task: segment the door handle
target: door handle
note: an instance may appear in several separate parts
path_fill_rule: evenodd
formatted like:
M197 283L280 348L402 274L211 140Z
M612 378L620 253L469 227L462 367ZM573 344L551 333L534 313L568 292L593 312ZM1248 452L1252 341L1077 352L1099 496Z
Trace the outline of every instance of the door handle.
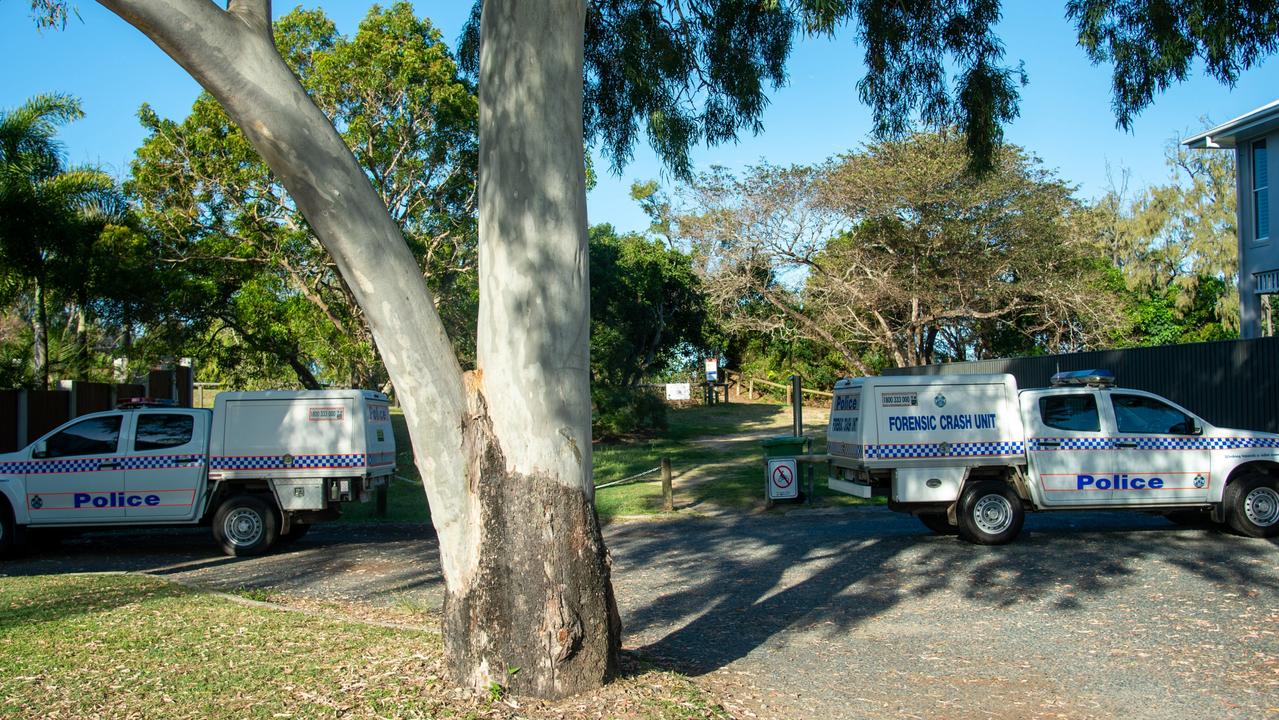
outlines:
M1123 442L1116 442L1115 445L1116 448L1136 448L1138 445L1138 443L1130 441Z
M199 458L185 458L175 460L175 464L183 465L187 465L194 464L199 462Z
M1037 442L1038 447L1043 448L1057 448L1061 445L1060 441L1041 441L1043 440Z
M99 463L98 468L100 470L117 469L121 466L119 462L111 461L103 461Z

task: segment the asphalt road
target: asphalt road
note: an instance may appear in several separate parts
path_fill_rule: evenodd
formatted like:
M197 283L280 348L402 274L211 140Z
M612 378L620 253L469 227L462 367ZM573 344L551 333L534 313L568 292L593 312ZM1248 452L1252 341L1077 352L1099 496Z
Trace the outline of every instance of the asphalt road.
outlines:
M1019 541L999 548L978 547L928 533L916 520L877 507L625 522L605 528L628 646L658 664L697 676L719 693L735 716L779 718L1279 718L1279 543L1241 538L1209 530L1179 528L1158 517L1127 513L1032 514ZM424 526L319 526L288 551L254 559L223 559L202 530L96 534L0 567L3 574L36 574L91 570L142 570L222 589L261 587L318 598L438 606L442 594L434 541Z

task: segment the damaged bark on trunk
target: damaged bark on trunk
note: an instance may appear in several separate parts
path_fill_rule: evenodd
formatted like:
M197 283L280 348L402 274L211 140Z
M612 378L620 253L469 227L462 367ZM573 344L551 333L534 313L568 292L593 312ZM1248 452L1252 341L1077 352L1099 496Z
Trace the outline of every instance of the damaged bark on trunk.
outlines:
M450 674L479 689L496 682L515 694L557 698L598 687L615 672L620 643L621 624L611 587L609 562L594 507L582 489L569 487L549 475L512 473L494 433L483 394L473 386L468 391L471 413L464 424L463 441L469 464L466 480L478 506L481 550L478 568L469 582L447 587L444 608L444 637Z

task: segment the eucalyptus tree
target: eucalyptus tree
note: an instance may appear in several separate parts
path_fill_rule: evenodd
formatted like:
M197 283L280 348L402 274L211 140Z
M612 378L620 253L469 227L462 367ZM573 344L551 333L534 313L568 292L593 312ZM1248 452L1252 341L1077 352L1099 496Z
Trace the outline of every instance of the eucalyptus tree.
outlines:
M180 326L169 342L197 348L205 371L240 382L287 383L281 372L292 374L295 382L315 389L323 382L377 388L387 380L361 308L282 184L211 95L200 95L186 118L178 122L162 118L145 105L140 116L149 134L134 162L128 187L142 217L160 241L156 259L206 292L190 292L188 313L195 325ZM322 11L297 9L276 21L274 31L278 50L318 105L333 121L409 243L460 355L473 363L475 304L475 207L476 100L473 89L459 77L448 50L429 21L416 18L407 2L371 10L352 38L342 37Z
M279 179L333 260L363 311L403 404L440 542L446 589L443 632L453 678L475 687L504 682L515 691L556 697L595 686L613 671L620 630L607 559L592 505L588 342L589 325L583 134L600 142L618 164L625 162L643 124L650 141L676 170L689 170L689 149L698 142L726 142L743 130L758 131L768 87L781 84L792 36L798 29L831 34L847 22L867 52L869 73L859 86L884 133L902 132L912 119L954 121L963 128L977 169L989 164L1003 123L1015 114L1018 70L1002 65L1002 47L992 29L999 16L997 0L895 3L807 0L791 2L580 0L487 0L470 33L479 83L479 310L476 370L465 377L412 253L375 189L338 134L282 61L272 40L270 0L230 0L226 12L207 0L98 0L156 42L215 96ZM67 16L64 0L33 0L47 21ZM1209 42L1193 28L1171 39L1198 48ZM1101 6L1100 16L1127 9L1136 2ZM1146 33L1156 46L1170 39ZM1220 4L1199 0L1211 12Z
M763 333L800 339L838 351L845 371L870 375L882 365L903 366L986 356L1009 341L1008 333L1024 336L1027 349L1060 352L1090 347L1104 336L1119 299L1106 289L1102 251L1082 226L1083 209L1068 187L1014 145L996 149L990 170L979 176L966 171L967 157L960 138L953 133L921 133L902 140L877 143L814 167L756 166L739 178L720 170L697 177L681 194L687 204L673 216L676 234L699 254L708 290L721 322L732 331Z

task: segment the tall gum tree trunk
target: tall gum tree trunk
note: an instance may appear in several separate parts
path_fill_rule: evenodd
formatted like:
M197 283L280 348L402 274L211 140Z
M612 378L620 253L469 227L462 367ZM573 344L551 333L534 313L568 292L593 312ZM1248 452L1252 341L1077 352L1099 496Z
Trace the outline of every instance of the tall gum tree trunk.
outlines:
M478 486L481 549L478 572L466 583L448 588L445 605L445 636L455 675L470 675L472 685L493 679L518 691L556 698L598 686L613 672L621 627L611 590L608 560L593 504L589 376L589 284L582 127L582 73L585 6L584 0L485 0L481 17L480 76L479 260L480 302L477 344L478 368L471 384L471 418L467 426L467 456L484 458L467 479Z
M447 661L455 681L480 689L495 681L520 694L560 697L598 686L612 673L620 635L607 558L594 508L591 481L586 227L581 126L582 50L585 1L485 2L481 51L481 285L479 369L466 384L431 297L398 228L345 144L281 59L272 42L270 0L232 0L225 12L208 0L98 0L149 37L216 97L288 191L340 271L368 321L402 405L438 537L446 591L444 626Z

